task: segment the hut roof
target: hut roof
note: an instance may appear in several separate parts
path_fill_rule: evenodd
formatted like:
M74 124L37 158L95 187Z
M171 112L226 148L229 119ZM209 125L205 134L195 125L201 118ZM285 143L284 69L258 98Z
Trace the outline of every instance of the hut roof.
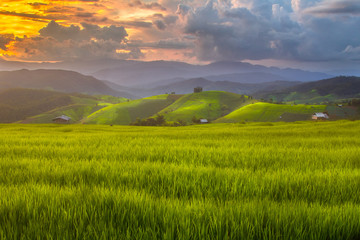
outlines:
M60 115L62 116L59 116L53 119L53 121L56 120L61 119L66 121L70 121L71 119L71 118L65 115Z
M313 116L316 116L318 118L329 118L329 117L326 113L318 112L313 114L315 115Z

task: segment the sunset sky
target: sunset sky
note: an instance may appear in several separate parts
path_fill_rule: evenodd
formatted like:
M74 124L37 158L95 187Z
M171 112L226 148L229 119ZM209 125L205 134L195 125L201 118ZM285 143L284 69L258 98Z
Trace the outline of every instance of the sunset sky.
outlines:
M148 1L142 0L67 0L63 1L51 0L0 0L0 54L3 59L14 61L63 61L77 59L104 59L173 60L196 63L226 60L264 62L300 62L304 63L321 62L348 62L357 63L360 58L360 0L215 0L211 1L195 0L185 0L181 1L169 0Z

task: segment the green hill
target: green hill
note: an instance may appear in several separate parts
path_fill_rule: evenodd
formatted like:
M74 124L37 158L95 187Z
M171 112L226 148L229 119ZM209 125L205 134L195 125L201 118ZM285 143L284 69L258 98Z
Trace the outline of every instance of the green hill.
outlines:
M93 112L113 102L127 101L123 98L118 98L111 96L91 96L77 93L69 94L46 90L24 89L11 89L0 92L0 123L11 123L15 122L28 123L51 123L53 118L63 114L71 117L71 122L76 123Z
M133 122L138 118L146 118L154 115L175 101L177 95L158 95L160 96L155 96L126 102L107 106L97 111L90 115L81 122L91 124L112 124L127 125Z
M214 122L229 122L252 121L264 122L283 121L294 121L307 120L311 119L311 114L315 112L322 112L326 110L326 105L305 105L301 104L297 105L286 105L266 103L262 102L251 104L240 108L221 118Z
M335 101L340 99L355 98L360 98L360 77L352 77L340 76L338 77L332 78L318 81L300 84L293 87L287 88L280 91L274 92L260 93L256 95L260 97L271 98L275 101L283 101L287 102L292 101L296 101L296 103L315 103L330 102Z
M175 102L166 108L159 112L159 114L164 115L166 120L171 121L175 121L179 119L183 120L189 123L191 122L193 117L200 118L204 118L212 121L231 112L247 102L248 102L248 97L243 95L232 93L220 91L206 91L206 92L187 94L180 98Z
M65 106L73 104L73 98L68 94L55 92L51 91L41 90L19 89L12 89L0 92L0 123L9 123L18 121L34 115L49 111L56 108Z

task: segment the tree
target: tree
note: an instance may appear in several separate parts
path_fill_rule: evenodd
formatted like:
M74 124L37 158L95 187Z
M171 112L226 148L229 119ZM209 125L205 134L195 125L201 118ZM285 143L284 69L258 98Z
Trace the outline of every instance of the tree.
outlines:
M165 117L162 115L157 115L155 119L156 125L159 126L164 125L166 122Z
M200 123L200 119L196 118L196 116L193 116L192 121L195 125L196 124Z

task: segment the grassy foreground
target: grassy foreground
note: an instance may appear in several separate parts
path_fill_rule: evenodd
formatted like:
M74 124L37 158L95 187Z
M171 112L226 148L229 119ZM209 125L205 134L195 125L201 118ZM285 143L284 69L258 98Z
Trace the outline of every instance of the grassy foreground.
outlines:
M0 239L360 239L360 122L341 121L318 123L310 122L286 123L219 124L183 127L179 128L75 125L71 126L49 125L0 125Z

